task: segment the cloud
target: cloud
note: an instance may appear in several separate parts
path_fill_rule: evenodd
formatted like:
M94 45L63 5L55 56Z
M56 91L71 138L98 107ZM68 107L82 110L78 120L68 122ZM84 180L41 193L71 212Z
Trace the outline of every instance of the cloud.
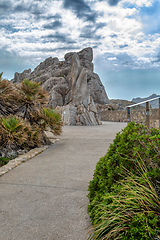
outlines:
M76 14L78 18L83 18L87 20L88 21L94 22L96 21L97 15L96 11L93 11L87 3L83 0L64 0L64 1L63 5L65 9L69 9L73 10Z
M47 29L55 29L61 27L62 27L62 22L58 20L56 20L52 22L44 25L43 27Z
M120 47L121 49L129 46L128 44L123 44L125 45L119 45L119 49Z
M140 15L143 26L143 29L146 34L151 34L160 33L160 24L159 26L160 18L160 2L156 0L155 0L152 5L147 7L145 6L140 9Z
M48 20L53 19L58 20L62 19L62 16L58 13L54 14L53 16L53 14L51 15L43 16L43 18Z
M104 22L100 22L95 25L96 30L100 29L106 26L107 24Z
M115 70L122 68L126 69L139 68L144 68L152 65L156 68L160 64L157 59L157 55L159 51L160 41L159 27L158 23L160 20L159 5L154 4L157 0L78 0L4 0L0 0L0 8L3 10L0 16L0 40L1 44L0 49L4 49L21 57L33 56L33 59L37 58L41 59L49 55L62 56L63 52L72 49L79 50L88 46L94 47L94 59L97 56L104 57L103 61L99 60L97 64L103 63L102 67ZM147 59L151 59L151 62L147 61Z
M83 38L93 39L97 40L101 39L101 36L96 34L97 29L92 27L91 25L88 25L86 26L81 29L81 32L80 37Z
M63 33L55 32L57 33L46 35L48 36L45 36L42 38L49 39L50 42L56 42L60 43L59 42L67 44L72 44L77 42L70 37L69 36L69 35Z
M29 7L26 3L26 6L23 2L22 4L18 4L15 6L13 11L16 12L20 12L31 11L31 7L29 4Z
M151 62L149 58L145 57L141 57L137 59L139 61L143 63L150 63Z
M107 0L110 6L116 6L119 2L120 1L122 0Z
M11 12L12 8L12 3L8 0L1 0L3 1L0 0L0 17L4 16L5 18L6 16L6 12Z
M6 1L8 0L4 1L2 0L0 3L0 11L2 11L10 9L10 1Z
M73 0L64 0L64 8L68 8L67 9L69 8L75 10L76 10L77 14L80 10L80 12L84 11L87 12L85 11L89 11L91 10L88 4L83 1L85 0L75 0L77 1Z

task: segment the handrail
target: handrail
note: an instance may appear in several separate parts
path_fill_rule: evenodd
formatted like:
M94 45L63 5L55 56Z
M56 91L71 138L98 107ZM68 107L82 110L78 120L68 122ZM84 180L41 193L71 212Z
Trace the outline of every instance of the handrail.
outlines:
M156 97L156 98L151 99L138 103L127 106L126 105L127 111L127 118L129 123L131 120L130 112L130 108L135 106L140 105L144 103L146 103L146 124L149 129L149 114L150 116L149 109L149 102L154 100L159 99L159 129L160 127L160 97Z
M160 98L160 97L156 97L156 98L146 100L146 101L141 102L127 106L125 107L132 107L143 104L144 103L152 101Z

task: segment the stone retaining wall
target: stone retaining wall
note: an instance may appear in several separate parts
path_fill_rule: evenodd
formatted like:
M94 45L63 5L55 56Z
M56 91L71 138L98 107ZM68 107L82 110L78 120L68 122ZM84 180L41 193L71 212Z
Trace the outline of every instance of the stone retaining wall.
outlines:
M100 116L101 121L105 121L122 122L127 122L127 110L101 110L100 115ZM135 121L137 123L145 123L146 119L146 111L144 110L132 110L131 108L131 121ZM153 127L159 127L159 110L157 109L150 109L150 126Z

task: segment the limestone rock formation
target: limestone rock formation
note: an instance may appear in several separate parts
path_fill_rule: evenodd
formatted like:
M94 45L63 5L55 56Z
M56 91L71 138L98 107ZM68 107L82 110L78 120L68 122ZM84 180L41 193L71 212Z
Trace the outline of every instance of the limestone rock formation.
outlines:
M99 124L97 112L96 108L96 104L107 104L109 101L106 93L104 88L98 75L93 72L93 51L90 47L84 49L77 53L73 52L67 53L64 57L65 61L59 61L59 59L50 57L36 67L33 72L29 69L21 73L15 73L14 79L12 79L12 83L18 83L27 78L32 81L39 82L44 89L49 92L49 106L54 108L61 107L61 111L64 117L65 122L70 125L92 125Z

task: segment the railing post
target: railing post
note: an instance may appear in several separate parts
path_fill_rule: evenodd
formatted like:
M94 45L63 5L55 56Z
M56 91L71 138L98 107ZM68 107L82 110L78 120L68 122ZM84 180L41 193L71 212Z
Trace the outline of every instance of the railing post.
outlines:
M149 115L150 114L149 111L149 102L146 102L146 125L149 129L149 124L150 120Z
M130 107L127 107L127 119L128 123L131 122L130 111Z
M160 127L160 97L159 99L159 129Z

